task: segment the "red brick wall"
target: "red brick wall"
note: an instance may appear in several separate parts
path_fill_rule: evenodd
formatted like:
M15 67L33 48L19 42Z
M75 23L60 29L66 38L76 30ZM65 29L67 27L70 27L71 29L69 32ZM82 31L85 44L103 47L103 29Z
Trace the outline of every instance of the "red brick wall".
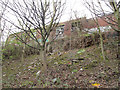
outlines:
M70 36L71 32L71 26L70 22L65 22L64 25L65 25L64 28L64 36Z
M98 18L98 22L100 26L108 26L109 24L100 18Z
M90 28L95 28L98 26L96 24L92 18L91 19L87 19L84 17L85 18L81 18L80 20L82 24L83 28L92 29ZM59 25L62 25L60 24L65 25L64 28L64 36L70 36L71 35L71 21L74 21L76 20L73 20L69 21L60 23ZM109 24L103 20L105 20L105 17L101 17L103 18L98 18L98 22L100 26L108 26ZM50 37L51 38L53 38L56 34L56 29L55 29L51 32ZM40 36L37 32L37 38L41 38L41 34ZM114 16L112 15L107 16L111 18Z

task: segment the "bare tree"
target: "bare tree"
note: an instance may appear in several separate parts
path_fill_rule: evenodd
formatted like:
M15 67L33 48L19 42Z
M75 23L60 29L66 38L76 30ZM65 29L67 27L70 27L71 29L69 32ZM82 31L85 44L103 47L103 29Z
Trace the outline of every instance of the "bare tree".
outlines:
M2 37L3 39L3 33L5 30L6 24L4 20L3 19L6 9L6 4L5 6L1 4L0 5L0 72L2 72L2 66L1 68L2 64L2 50L3 42ZM0 81L3 81L2 80L2 73L0 73ZM0 89L2 89L2 83L0 82Z
M97 16L96 18L96 15L94 19L93 14L91 14L93 19L96 24L97 28L99 31L100 40L100 44L102 56L105 62L106 59L105 58L104 50L103 39L100 27L98 20ZM93 6L92 4L94 11L95 14L96 12L94 8L94 4L92 2Z
M3 18L6 8L6 4L5 6L0 4L1 7L0 8L1 9L0 12L0 56L1 58L0 59L2 60L2 50L1 52L2 48L2 42L3 32L5 29L5 20L4 22Z
M80 17L80 16L77 11L73 11L75 18L75 19L77 22L75 25L75 26L77 30L79 35L82 34L83 31L85 31L83 27L83 23L81 22L85 22L82 20L87 17L83 16L85 17Z
M112 29L116 31L118 35L117 38L118 36L117 43L118 41L117 50L118 50L117 53L117 58L120 59L120 1L116 2L118 1L110 0L110 2L105 2L104 0L102 0L103 2L104 1L104 3L102 3L101 0L99 0L96 1L98 2L92 2L94 1L89 2L86 0L83 1L85 2L87 7L91 13L92 13L97 17L99 17L106 22L112 27ZM109 10L104 10L106 9L102 7L106 6L108 9ZM102 18L103 15L105 18ZM94 3L94 8L93 6ZM111 17L110 15L111 13Z
M97 28L99 31L100 40L100 44L102 56L105 62L106 59L105 58L104 50L103 39L100 27L97 17L96 17L94 18L93 19L97 26Z
M118 49L117 53L118 51L117 58L120 59L120 1L118 2L111 2L109 3L111 6L114 13L115 18L116 18L115 22L117 22L115 26L117 26L117 27L116 29L113 25L112 27L116 32L117 30L118 36L118 47L117 51Z
M43 67L46 71L47 67L46 60L47 60L46 55L46 49L47 45L46 42L49 37L51 33L54 29L59 23L60 19L61 18L65 3L60 0L52 0L52 2L49 1L51 0L21 0L20 2L16 0L13 0L13 3L8 2L10 3L7 5L7 9L8 8L12 11L13 11L15 16L21 25L17 25L16 22L14 22L10 20L6 19L9 22L13 25L18 29L20 29L20 30L25 32L31 39L37 43L38 47L35 47L30 45L24 41L25 40L21 38L17 35L15 36L18 36L20 41L31 47L35 48L39 50L42 50L43 52ZM39 41L35 34L33 33L36 32L40 35L42 42L39 42ZM4 2L1 3L4 4ZM20 3L21 1L22 3L22 4Z
M72 43L71 43L73 35L76 36L77 33L78 36L82 35L82 32L85 31L83 27L83 25L82 21L83 23L86 19L85 18L86 18L84 14L84 17L80 17L79 13L77 12L79 11L75 11L71 9L69 21L69 23L71 27L71 31L70 35L71 33L70 38L70 51L71 49ZM83 19L84 19L85 19L84 21Z

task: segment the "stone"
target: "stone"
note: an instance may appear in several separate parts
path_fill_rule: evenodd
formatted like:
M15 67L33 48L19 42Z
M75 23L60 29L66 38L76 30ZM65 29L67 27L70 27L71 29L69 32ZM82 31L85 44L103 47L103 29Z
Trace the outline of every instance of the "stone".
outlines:
M34 69L34 67L30 66L28 66L28 69Z
M25 76L23 76L22 79L29 79L29 77Z
M30 63L31 65L35 63L33 62Z
M41 72L40 70L36 73L37 77Z
M83 68L79 69L82 71L83 71Z
M106 50L106 53L109 54L110 52L110 50Z

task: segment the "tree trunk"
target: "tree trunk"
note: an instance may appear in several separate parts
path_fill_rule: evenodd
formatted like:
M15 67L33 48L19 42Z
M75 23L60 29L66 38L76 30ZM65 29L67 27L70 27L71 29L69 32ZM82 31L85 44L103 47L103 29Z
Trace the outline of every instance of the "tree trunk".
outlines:
M2 59L2 41L1 38L2 40L2 35L1 22L1 17L0 20L0 62Z
M2 59L2 40L1 42L2 36L2 32L0 32L0 62Z
M2 35L1 22L1 17L0 20L0 81L2 81L2 41L1 38L2 40ZM0 89L2 89L2 82L0 82Z
M24 43L22 50L22 54L21 59L22 63L24 61L24 57L25 49L25 44Z
M120 61L120 31L117 32L118 36L118 40L116 41L118 41L117 50L117 57ZM118 18L118 30L120 30L120 15Z
M3 33L1 27L1 18L0 21L0 65L2 64L1 60L2 62L2 35Z
M118 71L120 71L120 31L117 32L118 36L117 34L118 38L118 39L117 42L118 40L117 51L117 59L119 60L118 63ZM118 30L120 30L120 14L118 17ZM120 81L119 79L118 85L120 85ZM120 72L119 75L120 76ZM118 78L120 79L120 77Z
M118 37L117 43L118 41L117 45L118 43L117 48L117 59L120 60L120 32L117 32L118 34L117 38Z
M104 62L106 60L105 57L104 51L103 40L102 34L100 28L100 26L98 22L98 19L96 18L97 29L99 30L100 42L101 51Z
M70 41L70 50L72 50L72 32L71 30Z
M102 33L101 32L99 22L98 24L98 19L96 18L97 19L93 21L95 21L97 25L97 29L99 30L100 42L101 51L104 62L106 60L105 57L104 51L103 40ZM94 12L95 12L95 11L94 10Z
M46 50L44 48L43 55L43 62L44 66L43 64L45 70L47 70L47 65L46 61L47 59L46 54Z
M43 70L42 68L43 72L45 72L46 74L47 68L47 64L46 60L47 62L46 50L46 44L43 48L42 55L43 66Z
M105 60L104 48L103 43L103 38L100 30L99 29L100 40L101 50L103 59Z

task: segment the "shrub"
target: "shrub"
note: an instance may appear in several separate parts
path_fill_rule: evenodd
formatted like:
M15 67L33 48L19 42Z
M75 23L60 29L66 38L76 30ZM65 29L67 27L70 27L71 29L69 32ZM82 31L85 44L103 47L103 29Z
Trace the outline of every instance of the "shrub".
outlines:
M22 55L23 51L22 53L23 46L21 45L13 44L9 44L3 47L3 59L20 59ZM26 46L25 49L24 57L34 54L39 54L39 51L36 49L34 49L30 47Z

